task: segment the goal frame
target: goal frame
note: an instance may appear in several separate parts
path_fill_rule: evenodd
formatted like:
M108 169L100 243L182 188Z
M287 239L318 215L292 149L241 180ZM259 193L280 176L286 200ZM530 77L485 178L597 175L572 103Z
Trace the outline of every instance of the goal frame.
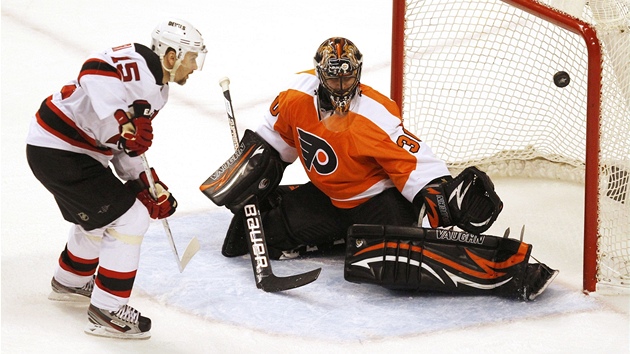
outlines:
M602 56L601 45L595 30L590 24L540 3L530 0L500 0L506 3L581 36L584 40L588 55L587 64L587 82L588 88L586 100L586 136L584 206L584 243L583 266L583 289L585 293L596 291L597 281L598 228L599 202L598 196L599 184L598 168L599 164L601 99L602 87ZM404 79L405 16L406 0L393 0L392 21L391 76L390 96L398 105L402 115L403 109Z

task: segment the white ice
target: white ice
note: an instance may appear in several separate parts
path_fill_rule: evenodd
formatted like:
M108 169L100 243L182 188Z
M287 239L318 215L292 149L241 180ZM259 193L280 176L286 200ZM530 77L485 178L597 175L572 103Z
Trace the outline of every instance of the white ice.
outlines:
M292 73L311 67L315 48L326 38L337 35L351 38L363 52L365 59L362 81L388 94L389 90L391 2L387 1L215 1L80 1L6 0L2 2L2 98L1 139L2 315L1 349L3 353L339 353L421 352L621 353L630 351L629 299L627 295L581 294L583 195L580 185L547 180L497 179L495 185L506 207L489 234L501 235L508 226L515 237L526 224L525 241L534 244L534 257L561 271L557 279L538 300L528 303L491 297L432 296L419 294L395 294L374 286L353 284L343 281L343 259L336 257L272 262L276 274L287 275L320 267L324 269L318 281L298 289L272 295L256 289L248 258L227 259L220 255L220 247L231 213L212 204L197 188L230 154L232 145L218 80L229 75L239 131L255 127L261 115ZM152 338L146 341L124 341L85 335L86 307L48 301L51 275L70 228L62 219L51 195L34 179L25 160L24 141L29 121L43 99L76 75L88 53L128 42L149 43L149 33L160 19L170 15L185 18L201 30L209 50L203 71L194 73L185 87L173 86L170 101L155 120L155 144L146 155L181 204L169 222L180 253L194 235L201 241L202 249L180 275L160 222L154 222L145 238L137 280L130 304L153 320ZM283 183L304 182L304 175L298 165L289 167Z

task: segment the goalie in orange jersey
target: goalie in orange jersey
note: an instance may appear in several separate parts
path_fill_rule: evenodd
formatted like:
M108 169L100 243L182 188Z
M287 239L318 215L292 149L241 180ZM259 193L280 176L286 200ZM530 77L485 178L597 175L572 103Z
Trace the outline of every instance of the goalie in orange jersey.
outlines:
M292 83L275 98L256 132L248 130L241 141L241 148L213 176L231 182L202 187L203 192L218 205L225 205L235 213L223 245L222 254L228 258L248 253L242 207L254 194L261 202L262 220L272 258L291 258L310 250L327 250L338 244L346 243L345 277L348 281L373 283L396 289L401 289L494 294L519 297L530 300L542 292L558 273L543 264L528 264L531 246L515 240L480 234L490 227L502 209L502 203L487 175L473 166L452 179L444 161L436 157L428 145L404 128L399 109L395 102L360 81L363 55L349 39L334 37L326 40L319 46L314 57L315 68L296 74ZM285 167L298 158L311 182L299 186L278 186ZM429 229L417 224L425 214ZM444 230L448 226L456 226L464 231Z

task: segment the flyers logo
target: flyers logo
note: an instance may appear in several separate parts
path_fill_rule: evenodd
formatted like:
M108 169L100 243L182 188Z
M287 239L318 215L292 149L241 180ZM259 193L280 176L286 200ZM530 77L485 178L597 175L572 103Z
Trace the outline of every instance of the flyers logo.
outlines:
M334 151L330 145L324 140L319 137L305 131L299 128L297 128L300 143L302 158L309 173L313 167L320 175L328 175L334 172L337 168L338 164L338 160Z

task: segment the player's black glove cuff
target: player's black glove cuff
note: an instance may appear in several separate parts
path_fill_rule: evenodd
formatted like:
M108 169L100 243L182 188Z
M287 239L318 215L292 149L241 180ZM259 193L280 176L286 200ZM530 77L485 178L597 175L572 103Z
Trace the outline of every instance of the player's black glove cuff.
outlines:
M444 187L448 182L453 180L452 176L449 175L437 178L428 183L420 192L418 192L413 201L413 203L420 211L424 207L424 211L428 218L431 227L435 228L441 226L449 226L454 225L452 218L453 218L449 209L446 194Z

